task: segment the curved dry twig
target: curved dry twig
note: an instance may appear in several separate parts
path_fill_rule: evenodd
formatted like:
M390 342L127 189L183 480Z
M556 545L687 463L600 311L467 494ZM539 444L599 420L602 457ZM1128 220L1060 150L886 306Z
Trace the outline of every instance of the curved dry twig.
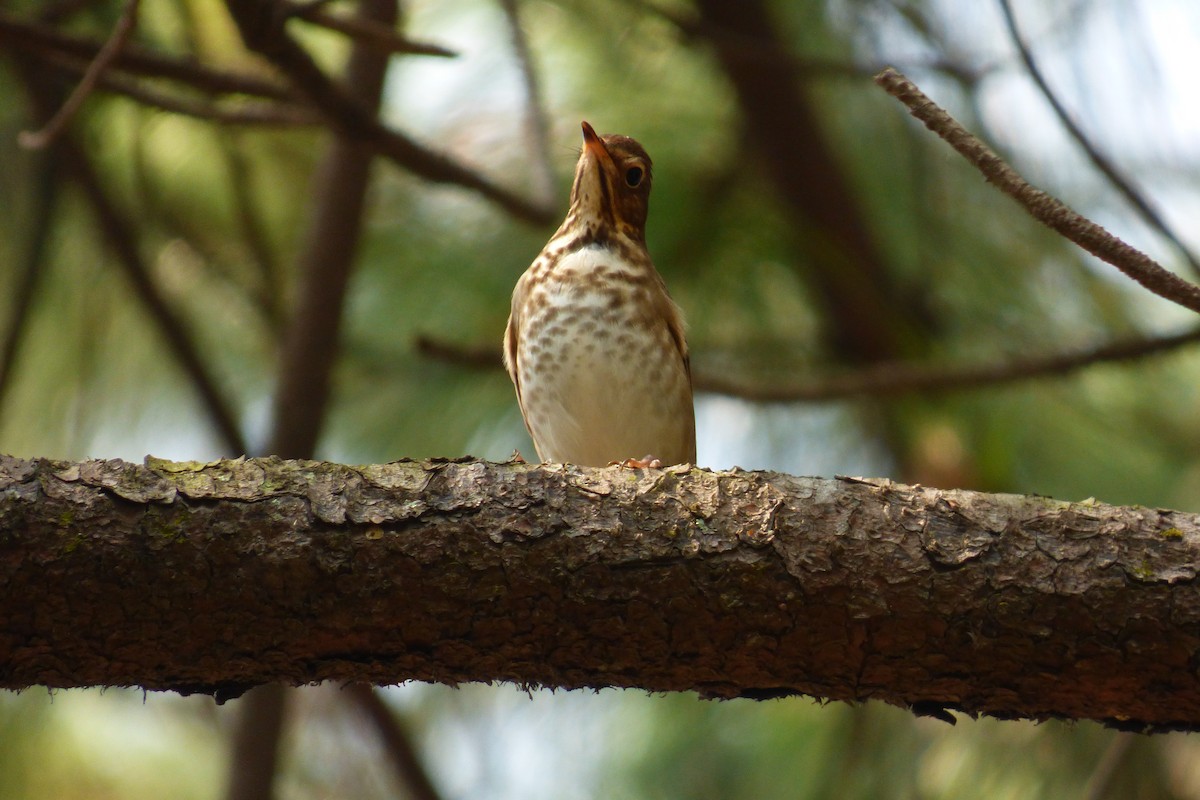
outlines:
M1037 220L1094 255L1112 265L1153 293L1200 314L1200 287L1167 270L1144 253L1130 246L1097 224L1079 214L1057 199L1029 184L1008 164L923 93L916 85L896 70L888 67L875 77L875 82L907 106L911 114L942 138L981 172L988 181L1015 200Z
M50 120L39 131L22 131L18 136L19 145L29 149L42 149L48 146L66 127L95 88L101 77L121 52L135 27L140 0L127 0L123 10L109 38L88 67L79 84Z
M1068 133L1076 142L1094 165L1141 216L1143 220L1170 242L1189 265L1195 274L1200 274L1200 261L1149 202L1087 136L1074 120L1049 86L1045 77L1037 65L1026 42L1019 32L1011 6L1010 0L999 0L1011 38L1028 73Z
M706 371L693 363L694 388L698 391L721 394L754 402L819 402L870 397L892 397L913 393L940 393L972 390L1022 381L1064 376L1095 365L1125 362L1166 354L1186 346L1200 343L1199 327L1178 334L1154 338L1139 337L1115 341L1089 349L980 364L952 365L888 362L846 373L800 382L764 384ZM425 357L480 370L499 369L501 363L499 347L465 347L421 335L414 342L415 349Z

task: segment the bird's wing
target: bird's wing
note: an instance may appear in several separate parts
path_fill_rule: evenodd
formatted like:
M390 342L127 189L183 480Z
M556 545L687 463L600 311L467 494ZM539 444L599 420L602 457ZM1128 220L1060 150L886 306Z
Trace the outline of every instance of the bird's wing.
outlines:
M521 320L519 311L524 295L524 281L519 281L513 295L510 316L507 323L504 337L503 356L504 365L515 387L519 406L524 418L524 411L519 374L518 355L518 348Z

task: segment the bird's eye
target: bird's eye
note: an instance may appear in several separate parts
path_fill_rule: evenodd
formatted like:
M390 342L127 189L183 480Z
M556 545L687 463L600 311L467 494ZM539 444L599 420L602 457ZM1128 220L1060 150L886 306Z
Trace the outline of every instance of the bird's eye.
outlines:
M633 188L637 187L642 181L644 176L644 171L641 167L633 166L628 169L625 174L625 179L628 186Z

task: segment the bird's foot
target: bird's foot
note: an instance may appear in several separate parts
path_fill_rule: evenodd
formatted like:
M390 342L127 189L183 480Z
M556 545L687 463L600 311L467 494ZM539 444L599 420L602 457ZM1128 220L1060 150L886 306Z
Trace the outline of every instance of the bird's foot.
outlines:
M628 469L633 469L662 468L662 462L657 458L649 454L640 459L628 458L619 462L616 461L610 462L609 466L618 466Z

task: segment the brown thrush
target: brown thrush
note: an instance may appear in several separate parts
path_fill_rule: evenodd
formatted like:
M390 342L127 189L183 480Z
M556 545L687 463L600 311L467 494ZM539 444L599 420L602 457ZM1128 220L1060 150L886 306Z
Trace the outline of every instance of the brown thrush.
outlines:
M637 141L621 135L598 136L587 122L582 123L584 145L577 164L567 218L516 284L504 344L504 357L529 432L542 461L598 466L625 461L641 466L654 459L666 464L695 463L695 427L689 359L682 318L645 248L645 229L652 175L650 157Z

